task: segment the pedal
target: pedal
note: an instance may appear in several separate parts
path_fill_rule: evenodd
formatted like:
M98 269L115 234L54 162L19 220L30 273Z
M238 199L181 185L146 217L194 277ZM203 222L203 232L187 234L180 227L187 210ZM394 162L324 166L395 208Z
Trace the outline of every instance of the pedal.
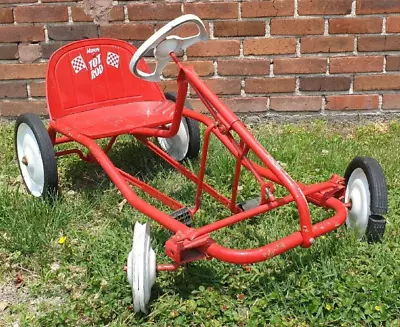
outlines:
M184 207L175 211L170 214L169 215L178 221L184 224L189 227L193 226L192 225L192 216L188 208L186 207Z
M379 215L370 215L367 228L367 239L368 243L372 243L379 242L382 238L384 234L386 225L386 221L385 218Z
M258 207L260 205L261 199L262 198L258 197L256 198L250 199L244 202L238 204L238 205L243 211L247 211L254 208Z

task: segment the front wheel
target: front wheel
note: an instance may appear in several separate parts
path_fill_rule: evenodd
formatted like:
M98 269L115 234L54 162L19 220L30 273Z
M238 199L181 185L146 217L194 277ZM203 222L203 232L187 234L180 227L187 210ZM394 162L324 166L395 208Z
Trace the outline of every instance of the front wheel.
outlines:
M151 293L151 289L155 282L156 276L156 258L154 250L151 248L150 229L150 223L142 224L136 222L134 229L133 242L132 249L128 255L127 268L127 278L132 290L134 312L140 312L147 313L147 305L150 299Z
M369 242L374 242L380 240L383 236L385 228L385 220L382 215L387 214L388 204L386 180L382 168L376 159L368 157L355 157L348 166L345 173L346 190L345 191L345 202L351 204L350 210L348 208L346 223L347 227L357 230L357 234L360 239L366 235Z
M200 149L200 131L198 122L192 119L186 117L182 117L179 129L176 135L170 138L157 138L159 144L162 149L177 161L182 161L186 159L194 159L198 157ZM172 93L165 93L166 98L171 101L176 102L176 95ZM185 107L189 109L193 109L190 103L187 100L185 103Z

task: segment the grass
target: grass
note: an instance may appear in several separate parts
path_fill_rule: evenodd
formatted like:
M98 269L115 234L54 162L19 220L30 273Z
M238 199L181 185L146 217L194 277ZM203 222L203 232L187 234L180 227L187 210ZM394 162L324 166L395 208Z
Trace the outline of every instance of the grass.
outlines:
M298 248L265 262L245 267L227 264L214 260L193 263L175 273L159 273L152 294L149 315L133 314L131 292L122 268L131 247L132 227L135 221L146 222L146 217L122 203L122 197L100 168L83 163L75 157L64 158L58 162L62 195L52 207L28 196L23 189L14 157L13 140L13 123L0 123L0 261L0 301L8 302L8 308L0 314L0 326L19 322L19 326L313 326L400 326L400 178L398 173L400 134L400 125L396 123L359 126L314 122L300 125L262 125L252 128L259 140L295 179L307 183L327 180L333 173L342 174L352 158L358 155L373 156L381 162L387 177L390 209L384 242L373 245L357 241L355 235L343 227L321 238L309 249ZM121 139L110 155L115 163L186 204L191 205L195 187L128 137ZM213 237L226 246L240 248L259 246L299 229L294 206L286 206L269 214L215 233ZM209 153L208 181L224 193L229 194L234 161L214 139ZM195 219L195 227L225 216L227 212L205 195L203 209ZM162 249L169 234L152 222L152 239L158 262L169 262ZM255 181L244 173L239 201L253 197L257 190ZM332 214L312 207L314 222ZM13 283L17 272L21 272L24 282L18 290ZM64 244L57 243L61 235L67 237ZM194 161L189 164L197 171L199 162Z

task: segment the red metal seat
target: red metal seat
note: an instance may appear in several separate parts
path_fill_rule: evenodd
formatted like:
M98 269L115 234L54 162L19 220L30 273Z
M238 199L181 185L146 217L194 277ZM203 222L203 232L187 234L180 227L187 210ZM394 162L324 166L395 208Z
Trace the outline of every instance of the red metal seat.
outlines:
M74 42L62 47L52 55L49 62L46 81L46 86L48 109L51 120L93 138L97 138L120 134L129 133L132 129L142 127L155 127L171 123L175 107L174 103L166 99L158 84L144 81L132 75L129 70L129 62L136 49L131 45L123 41L111 39L93 39ZM140 70L150 72L144 61L140 61Z

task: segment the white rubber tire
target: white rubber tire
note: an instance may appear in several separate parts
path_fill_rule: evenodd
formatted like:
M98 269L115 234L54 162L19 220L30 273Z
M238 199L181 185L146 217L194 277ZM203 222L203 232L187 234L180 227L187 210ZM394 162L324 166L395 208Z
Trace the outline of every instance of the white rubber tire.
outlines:
M150 299L151 293L151 289L155 282L156 276L156 259L154 250L151 248L150 227L150 223L142 224L136 222L134 229L133 242L133 246L131 251L128 256L127 269L127 275L128 281L132 289L133 303L135 312L140 312L147 313L147 305Z
M57 162L55 157L54 148L49 136L46 128L43 123L36 115L28 113L19 116L16 122L14 135L17 161L27 191L36 197L52 198L57 194L58 188L58 183Z
M356 168L351 174L348 180L345 195L345 203L351 202L351 207L347 213L346 224L348 228L356 229L357 234L360 239L365 235L368 225L369 216L371 215L371 200L370 189L367 177L363 170L360 168Z

